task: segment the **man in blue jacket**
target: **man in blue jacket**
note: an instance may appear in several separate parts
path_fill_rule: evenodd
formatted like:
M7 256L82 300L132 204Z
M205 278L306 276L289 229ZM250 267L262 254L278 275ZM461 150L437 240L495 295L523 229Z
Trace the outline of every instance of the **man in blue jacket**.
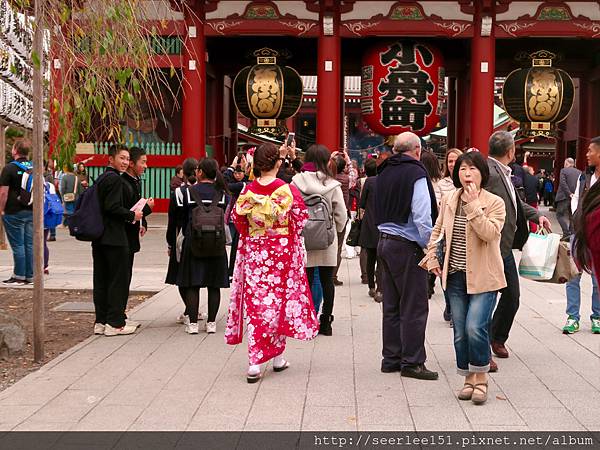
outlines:
M428 316L428 295L427 272L418 266L430 237L433 225L437 216L437 204L432 185L425 168L420 161L421 145L419 137L413 133L408 132L397 135L393 148L393 154L379 166L376 187L376 216L380 238L378 246L378 255L381 261L383 280L383 357L381 371L387 373L400 371L402 376L426 380L436 380L439 373L428 370L425 366L426 354L424 345L426 324Z

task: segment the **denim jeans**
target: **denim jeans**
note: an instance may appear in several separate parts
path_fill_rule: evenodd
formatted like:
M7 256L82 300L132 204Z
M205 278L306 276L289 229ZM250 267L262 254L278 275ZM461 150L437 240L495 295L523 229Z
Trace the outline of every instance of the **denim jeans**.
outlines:
M567 306L566 311L567 315L574 317L578 322L580 318L581 290L580 291L581 274L566 283ZM592 274L592 313L591 318L600 318L600 300L597 280L595 274Z
M5 214L3 218L6 234L12 250L14 263L14 268L13 275L16 279L32 281L33 277L33 214L31 210L23 210L13 214Z
M471 373L485 373L489 371L490 349L489 327L496 300L496 291L477 294L467 294L466 277L465 272L458 272L448 275L447 291L450 301L454 326L454 342L458 371L459 375L467 376Z
M311 286L311 290L314 308L317 315L318 316L320 308L323 298L323 292L319 275L319 270L317 267L314 272L314 278Z
M64 202L63 224L63 226L68 226L69 219L71 216L75 211L76 202Z

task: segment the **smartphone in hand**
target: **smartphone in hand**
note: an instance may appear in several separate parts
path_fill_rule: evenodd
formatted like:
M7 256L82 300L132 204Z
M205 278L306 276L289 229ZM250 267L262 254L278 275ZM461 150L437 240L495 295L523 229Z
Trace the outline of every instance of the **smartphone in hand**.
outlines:
M289 132L286 139L286 146L290 147L292 144L294 140L295 136L295 132Z

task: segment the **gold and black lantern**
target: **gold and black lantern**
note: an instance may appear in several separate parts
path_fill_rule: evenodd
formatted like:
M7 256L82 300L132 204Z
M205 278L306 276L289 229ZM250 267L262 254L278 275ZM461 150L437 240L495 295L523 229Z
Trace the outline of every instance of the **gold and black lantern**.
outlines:
M239 112L246 117L252 119L252 124L249 131L256 134L269 134L275 136L279 136L286 133L285 119L292 117L296 114L302 104L303 92L303 86L301 78L297 71L288 66L277 65L278 52L267 48L263 48L254 52L257 59L256 65L243 68L236 76L233 83L234 101Z
M556 124L566 119L570 113L573 105L574 93L574 84L568 73L552 66L552 60L557 56L547 51L540 51L529 55L532 61L532 67L515 70L508 75L503 86L502 95L504 106L510 116L515 120L520 122L521 134L525 136L539 136L552 137L556 135Z

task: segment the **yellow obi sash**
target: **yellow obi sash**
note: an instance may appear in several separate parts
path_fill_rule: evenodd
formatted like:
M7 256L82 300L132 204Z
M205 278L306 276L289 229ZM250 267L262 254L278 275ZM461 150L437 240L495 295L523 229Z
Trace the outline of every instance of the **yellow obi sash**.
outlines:
M270 236L286 235L289 234L289 219L288 214L291 209L293 202L293 195L288 184L280 186L269 195L264 195L258 194L249 190L240 195L236 203L236 213L240 216L246 216L249 224L249 233L251 237Z

